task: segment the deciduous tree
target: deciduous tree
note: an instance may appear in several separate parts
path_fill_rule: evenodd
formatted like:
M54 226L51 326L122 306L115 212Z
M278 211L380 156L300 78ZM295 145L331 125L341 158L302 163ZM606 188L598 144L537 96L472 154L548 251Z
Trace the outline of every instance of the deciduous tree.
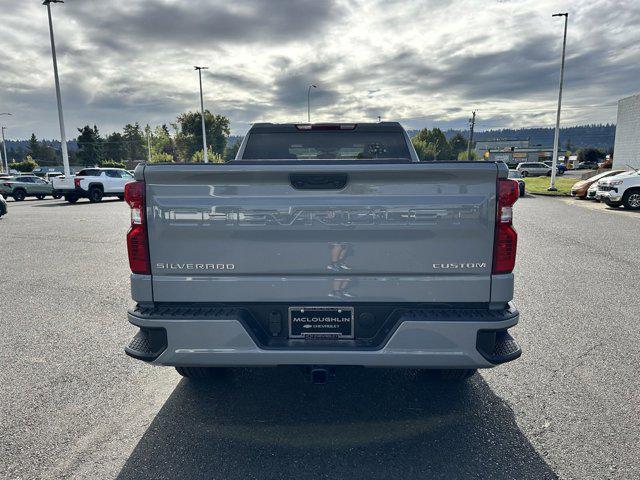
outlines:
M189 111L178 116L175 126L178 132L175 139L177 154L182 159L191 159L196 152L202 149L202 137L201 116L200 112L195 112ZM212 114L209 110L205 110L205 127L208 147L216 154L223 155L230 132L230 123L228 118L224 116Z

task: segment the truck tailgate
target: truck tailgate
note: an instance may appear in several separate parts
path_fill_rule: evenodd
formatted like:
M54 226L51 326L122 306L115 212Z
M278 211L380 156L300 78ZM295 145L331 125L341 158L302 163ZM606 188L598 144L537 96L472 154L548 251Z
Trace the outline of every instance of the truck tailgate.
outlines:
M143 173L146 184L147 215L154 301L167 302L488 302L490 297L495 215L497 167L495 163L377 163L355 162L343 163L234 162L227 164L146 165Z

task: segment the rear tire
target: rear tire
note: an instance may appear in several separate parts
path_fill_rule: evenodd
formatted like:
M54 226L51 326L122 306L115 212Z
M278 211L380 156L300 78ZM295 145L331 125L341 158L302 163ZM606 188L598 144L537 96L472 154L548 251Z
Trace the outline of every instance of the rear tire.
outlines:
M427 370L422 370L421 373L426 377L431 380L454 381L463 381L468 379L477 373L477 369L429 369Z
M91 187L89 190L88 194L89 200L91 203L98 203L102 201L103 196L103 192L101 188L97 187Z
M208 380L219 379L223 377L227 374L228 370L224 368L206 367L175 367L176 371L182 376L194 380Z
M528 176L528 172L526 171L522 171L521 174L523 178L526 178Z
M12 195L15 201L22 201L24 200L26 196L26 192L24 190L20 189L16 190L15 190Z
M77 203L77 202L79 198L75 195L65 195L65 199L68 203L73 204Z
M42 194L39 194L35 195L36 199L41 200L43 200L45 197L46 196Z
M63 196L62 195L58 193L55 193L51 196L55 199L59 199Z

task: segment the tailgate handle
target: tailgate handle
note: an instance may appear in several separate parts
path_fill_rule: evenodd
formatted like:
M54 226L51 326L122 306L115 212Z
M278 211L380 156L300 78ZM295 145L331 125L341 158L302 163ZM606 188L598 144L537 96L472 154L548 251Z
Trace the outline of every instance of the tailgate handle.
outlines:
M342 190L347 184L349 175L340 173L309 173L307 174L290 174L290 180L291 184L295 189L304 190Z

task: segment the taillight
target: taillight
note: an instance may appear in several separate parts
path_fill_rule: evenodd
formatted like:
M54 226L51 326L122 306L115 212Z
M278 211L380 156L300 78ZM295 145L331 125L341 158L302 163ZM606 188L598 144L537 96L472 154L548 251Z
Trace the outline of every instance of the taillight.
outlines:
M81 178L74 178L74 186L77 188L81 187L80 186Z
M515 264L517 245L517 233L513 227L512 222L513 212L512 208L519 195L519 186L517 181L509 179L498 179L497 184L497 194L496 219L493 260L493 274L507 274L513 271Z
M127 244L130 267L133 273L149 275L151 273L149 257L148 241L145 218L145 183L140 181L126 183L124 193L126 203L131 207L131 226L127 234Z
M13 184L9 183L3 183L3 186L8 187L9 187Z

